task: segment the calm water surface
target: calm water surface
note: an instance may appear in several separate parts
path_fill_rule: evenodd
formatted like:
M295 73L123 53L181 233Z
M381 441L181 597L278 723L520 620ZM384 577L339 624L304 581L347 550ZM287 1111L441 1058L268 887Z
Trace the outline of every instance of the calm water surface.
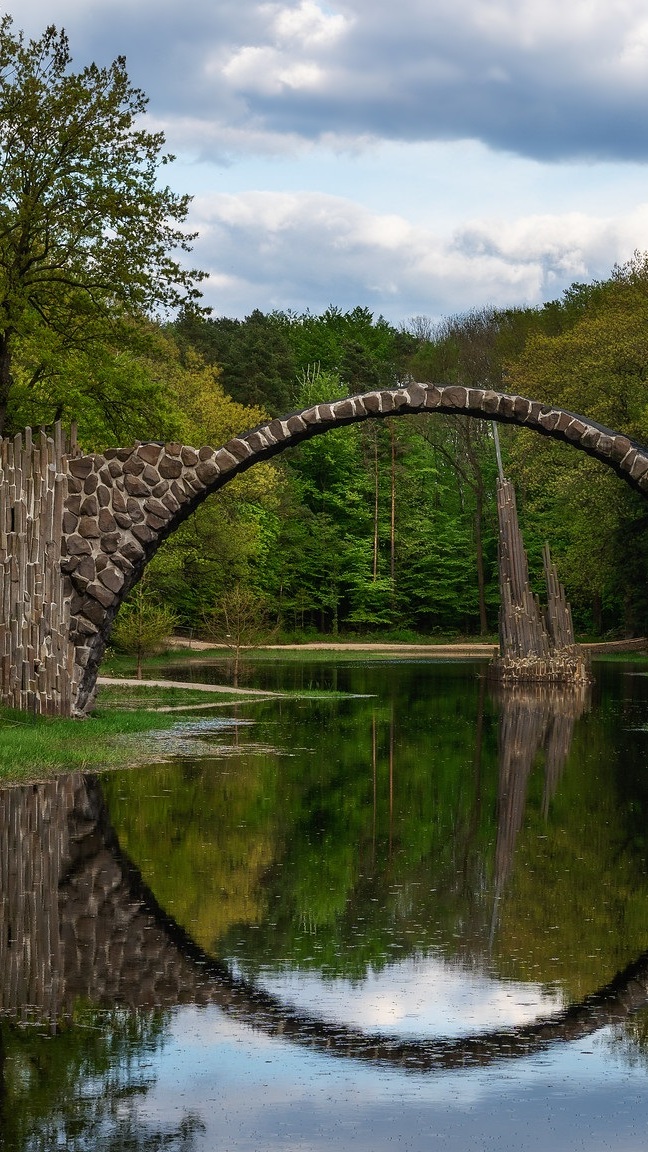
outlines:
M600 664L590 693L524 692L495 696L473 664L402 662L258 665L255 686L336 689L354 696L267 701L208 712L152 738L149 767L91 777L74 774L46 784L0 791L0 982L3 1149L255 1150L431 1149L645 1149L648 1130L648 675Z

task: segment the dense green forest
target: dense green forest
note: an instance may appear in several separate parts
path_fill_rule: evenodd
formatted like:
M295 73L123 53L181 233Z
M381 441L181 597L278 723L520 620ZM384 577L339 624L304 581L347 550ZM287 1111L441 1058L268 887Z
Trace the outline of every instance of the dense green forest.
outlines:
M648 443L648 260L638 256L602 283L572 286L560 299L538 308L477 310L436 323L418 316L399 329L361 306L345 314L332 306L320 315L255 311L243 320L210 316L190 308L167 324L140 319L119 326L119 342L104 341L35 363L36 348L26 339L14 355L15 384L8 410L8 427L76 419L85 449L132 442L134 437L217 444L264 419L318 401L416 380L493 387L560 404ZM180 627L210 636L218 632L218 605L232 589L242 590L250 639L264 629L286 638L345 633L407 637L486 634L497 627L495 455L490 425L468 418L433 415L371 422L334 431L249 472L209 501L165 545L151 566L146 596L170 605ZM648 632L646 577L648 515L642 501L604 467L569 448L513 428L501 430L506 470L515 482L533 579L540 579L542 542L548 538L582 634L620 636Z

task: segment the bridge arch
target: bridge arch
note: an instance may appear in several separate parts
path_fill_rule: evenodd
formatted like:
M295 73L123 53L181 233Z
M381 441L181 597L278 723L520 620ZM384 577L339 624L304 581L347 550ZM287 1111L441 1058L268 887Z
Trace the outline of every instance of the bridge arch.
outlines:
M235 437L219 448L205 447L198 450L181 444L138 443L132 447L70 458L67 463L67 494L63 519L61 567L71 599L70 639L74 649L74 705L76 713L84 713L92 704L98 670L115 616L127 592L133 587L159 546L207 497L258 462L266 460L314 436L367 419L436 412L461 415L513 424L569 444L601 461L644 496L648 496L648 448L583 416L518 396L482 389L412 383L406 387L366 393L330 403L322 403L267 423Z

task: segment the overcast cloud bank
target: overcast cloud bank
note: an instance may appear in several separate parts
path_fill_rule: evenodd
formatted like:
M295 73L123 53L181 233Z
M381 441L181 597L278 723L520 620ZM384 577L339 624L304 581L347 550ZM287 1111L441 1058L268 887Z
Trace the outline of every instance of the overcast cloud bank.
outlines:
M431 188L428 218L413 218L406 207L393 203L393 174L384 169L385 198L380 204L380 172L369 203L346 166L339 189L309 190L305 166L323 148L357 156L358 170L376 142L392 141L413 149L425 142L478 141L505 166L511 154L538 160L538 172L557 171L566 163L590 164L594 183L599 163L648 162L648 13L639 0L543 0L402 0L397 6L382 0L298 0L294 3L196 0L189 7L178 0L92 0L25 0L8 4L18 26L35 35L50 22L67 27L76 63L126 54L131 78L150 94L151 125L164 127L170 146L184 159L182 190L192 191L190 162L201 161L201 188L192 214L201 231L195 256L210 272L205 295L218 312L239 314L257 306L320 309L332 301L343 307L363 303L395 319L422 312L434 315L482 304L536 303L558 293L573 280L599 277L648 243L647 207L636 201L606 212L561 207L558 196L539 212L526 203L529 187L521 188L517 203L507 187L507 208L495 214L480 203L480 163L476 160L461 220L440 223L446 211L432 172L420 172ZM253 158L273 158L286 183L269 191L260 183L228 188L224 173ZM205 169L212 171L211 185L205 188Z

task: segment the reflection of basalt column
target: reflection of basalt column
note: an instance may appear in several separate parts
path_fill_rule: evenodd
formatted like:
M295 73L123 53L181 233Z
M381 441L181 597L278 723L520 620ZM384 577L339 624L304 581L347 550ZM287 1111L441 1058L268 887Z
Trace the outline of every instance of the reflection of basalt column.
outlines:
M551 800L555 793L570 750L575 722L589 706L589 691L586 683L562 689L549 686L503 688L495 693L500 704L499 733L499 771L498 826L495 859L495 897L500 896L511 870L517 837L523 821L528 778L536 754L543 747L545 755L545 776L542 811L546 820Z
M495 858L495 892L500 894L510 874L517 837L523 821L528 778L533 760L544 739L547 722L543 709L530 707L527 702L509 698L502 700L499 724L499 760L498 825Z
M34 1008L39 1016L54 1020L59 1009L61 996L62 964L58 898L63 862L68 854L68 817L83 778L77 774L40 785L0 790L0 889L2 901L0 921L0 1006L2 1010L24 1015Z

